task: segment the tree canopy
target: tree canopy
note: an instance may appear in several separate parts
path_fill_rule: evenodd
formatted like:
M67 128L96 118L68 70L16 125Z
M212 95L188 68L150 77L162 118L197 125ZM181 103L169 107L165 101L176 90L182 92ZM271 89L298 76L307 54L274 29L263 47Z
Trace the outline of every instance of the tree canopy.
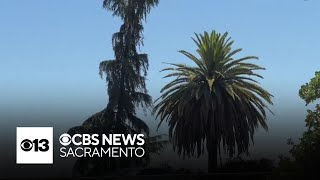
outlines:
M165 78L173 77L175 79L163 87L161 91L162 95L157 100L158 104L156 105L154 110L156 114L160 119L159 125L164 121L168 121L169 125L169 135L172 139L174 148L177 148L179 154L183 154L183 156L192 156L196 153L199 156L205 151L205 145L209 156L208 161L210 170L215 169L217 162L217 153L222 150L232 156L236 153L248 153L248 149L256 129L260 126L267 130L266 115L267 104L272 104L271 99L272 95L262 88L253 77L260 78L263 77L254 71L265 69L255 64L245 61L258 58L254 56L248 56L237 59L234 56L243 49L232 49L233 42L227 33L222 34L212 31L211 33L205 32L202 34L197 34L193 40L197 47L197 56L182 50L180 52L191 60L196 66L189 66L182 64L169 64L173 66L162 70L170 73Z

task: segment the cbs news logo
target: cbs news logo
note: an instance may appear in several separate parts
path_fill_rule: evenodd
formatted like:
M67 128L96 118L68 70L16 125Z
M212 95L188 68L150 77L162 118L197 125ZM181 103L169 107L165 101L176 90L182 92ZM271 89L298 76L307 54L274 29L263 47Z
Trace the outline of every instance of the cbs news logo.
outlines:
M19 164L53 164L53 128L51 127L17 127L16 132L16 163Z

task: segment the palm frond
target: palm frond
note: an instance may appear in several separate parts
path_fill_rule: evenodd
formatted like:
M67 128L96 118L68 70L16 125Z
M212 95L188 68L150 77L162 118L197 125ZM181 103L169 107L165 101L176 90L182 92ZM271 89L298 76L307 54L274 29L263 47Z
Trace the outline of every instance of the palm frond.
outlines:
M194 62L196 66L192 67L181 64L175 64L167 63L172 66L162 70L170 73L163 77L172 77L175 79L161 89L162 95L156 100L156 104L153 111L160 120L159 125L164 121L167 121L169 126L169 137L173 143L174 149L184 156L200 155L206 150L210 153L221 153L221 149L231 157L237 153L239 154L244 153L248 154L250 144L254 142L253 136L257 128L261 127L267 130L266 116L267 104L272 104L272 95L262 88L257 81L251 77L264 78L254 71L265 69L253 63L244 62L251 59L259 59L255 56L249 56L238 59L233 57L241 51L241 49L232 50L233 41L228 37L228 33L221 34L214 31L210 33L197 34L193 40L197 46L197 56L185 51L178 51Z

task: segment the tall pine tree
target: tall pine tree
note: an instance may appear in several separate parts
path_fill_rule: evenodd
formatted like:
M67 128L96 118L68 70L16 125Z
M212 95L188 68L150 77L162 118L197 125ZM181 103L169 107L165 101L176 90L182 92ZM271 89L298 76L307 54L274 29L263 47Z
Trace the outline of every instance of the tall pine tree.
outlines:
M74 127L69 130L69 134L82 133L96 133L107 134L111 133L124 134L143 133L146 135L145 154L144 158L127 158L123 157L119 158L79 158L74 167L74 173L79 175L94 176L104 174L108 172L113 172L117 169L134 167L148 165L150 158L148 153L158 153L164 146L165 141L160 141L160 136L149 137L149 129L146 123L137 116L137 109L140 108L145 111L152 105L152 97L147 93L146 82L147 71L149 66L148 59L148 55L139 53L137 49L143 45L143 23L146 19L147 15L153 7L157 6L159 0L104 0L103 7L108 10L113 11L113 15L120 17L123 22L119 31L113 34L112 41L113 48L115 55L115 59L102 61L99 67L99 73L102 79L105 75L108 86L108 92L109 100L106 108L90 117L80 126Z

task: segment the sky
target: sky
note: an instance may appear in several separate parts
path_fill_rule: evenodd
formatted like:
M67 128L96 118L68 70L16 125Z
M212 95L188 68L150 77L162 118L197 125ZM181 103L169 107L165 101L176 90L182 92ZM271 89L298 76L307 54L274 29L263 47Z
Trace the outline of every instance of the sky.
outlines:
M60 129L61 132L66 130L68 126L79 125L92 114L103 109L107 105L106 81L98 76L98 66L101 61L114 58L111 42L111 35L118 31L121 24L120 19L103 9L101 0L71 0L65 1L31 0L26 1L16 0L0 0L0 118L1 136L14 138L15 126L59 126L66 125L65 129ZM215 30L222 33L229 32L230 37L235 41L234 48L243 48L240 56L254 55L260 57L256 63L267 69L259 73L265 78L260 81L262 86L274 95L273 101L274 105L270 106L274 113L268 115L269 133L259 131L256 140L257 147L263 147L263 143L271 144L280 148L279 153L287 151L286 139L290 137L298 138L305 129L304 118L306 114L305 103L299 98L298 93L300 86L309 81L320 67L319 63L320 29L319 21L320 17L320 1L314 0L222 0L203 0L199 1L173 0L160 0L159 6L152 10L144 27L144 47L141 47L141 52L149 54L150 67L148 77L148 86L149 92L155 99L160 96L160 90L168 80L161 78L166 74L158 72L163 68L168 66L162 62L179 63L190 63L190 61L176 51L184 49L194 54L196 48L191 38L197 33ZM151 116L147 116L147 123L154 128L158 122ZM162 131L166 129L163 124ZM313 105L307 107L312 109Z

